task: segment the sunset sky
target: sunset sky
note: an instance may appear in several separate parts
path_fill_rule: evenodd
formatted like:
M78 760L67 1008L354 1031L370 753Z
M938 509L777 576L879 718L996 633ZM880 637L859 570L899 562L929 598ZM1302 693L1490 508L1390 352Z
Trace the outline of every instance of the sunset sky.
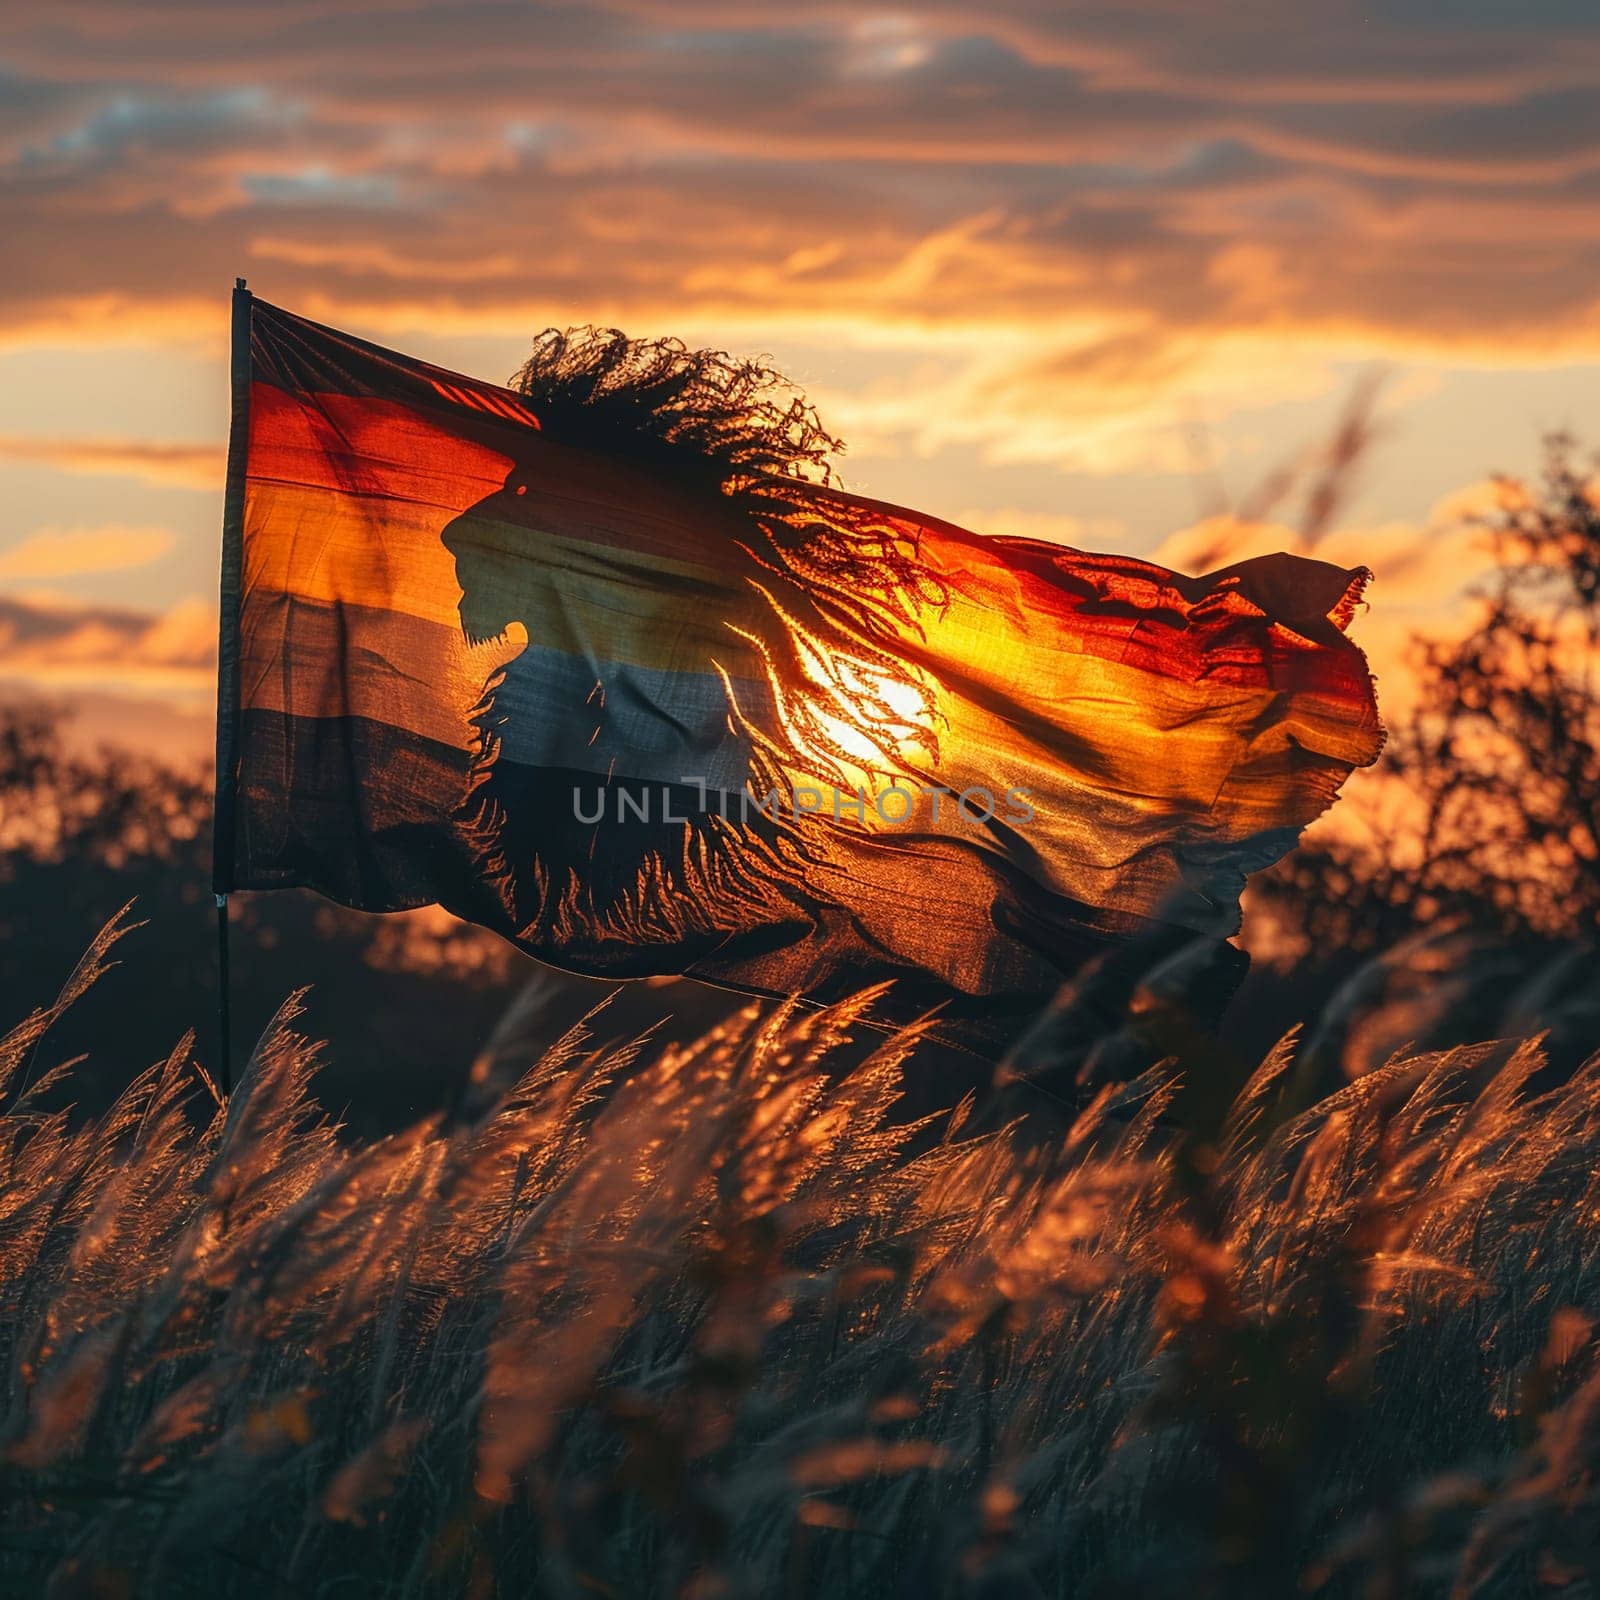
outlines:
M1368 636L1383 681L1405 631L1452 596L1473 560L1453 520L1489 471L1531 471L1544 429L1600 438L1600 21L1578 0L1196 5L1190 0L872 7L651 0L598 4L58 0L10 8L0 30L0 678L75 693L88 687L203 713L214 629L228 290L239 273L266 299L474 374L504 379L540 327L593 321L774 357L849 442L846 483L977 528L1182 558L1296 540L1294 502L1272 507L1268 533L1193 526L1242 507L1276 468L1327 437L1355 383L1382 370L1381 437L1321 554L1378 569ZM171 738L190 723L123 722Z

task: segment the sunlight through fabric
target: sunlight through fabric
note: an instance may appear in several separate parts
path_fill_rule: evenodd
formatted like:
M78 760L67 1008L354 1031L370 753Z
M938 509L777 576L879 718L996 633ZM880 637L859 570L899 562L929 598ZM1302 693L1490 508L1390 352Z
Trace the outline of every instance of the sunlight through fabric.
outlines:
M220 889L302 886L374 912L437 902L557 965L601 976L678 975L825 1004L870 982L889 981L879 1020L891 1025L935 1008L949 1037L991 1049L1097 952L1140 935L1224 939L1237 930L1244 877L1281 856L1382 742L1365 660L1344 634L1367 575L1292 556L1268 556L1193 579L1132 559L978 534L820 482L757 473L712 494L657 456L563 436L533 390L522 395L421 363L251 301L248 399L236 415L234 465L243 482L224 603L222 784L232 811L217 870Z

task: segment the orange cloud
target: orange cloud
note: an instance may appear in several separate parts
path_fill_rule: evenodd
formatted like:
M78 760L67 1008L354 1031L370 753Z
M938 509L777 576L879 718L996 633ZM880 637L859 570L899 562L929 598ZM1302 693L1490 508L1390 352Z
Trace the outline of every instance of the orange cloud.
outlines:
M599 0L593 5L451 7L400 0L281 0L269 38L230 7L62 0L0 19L0 341L203 343L221 371L228 285L243 270L270 299L405 348L466 334L521 339L543 325L595 321L752 351L777 347L860 458L931 460L952 504L1034 502L1040 468L1099 478L1233 476L1241 415L1333 391L1352 357L1551 367L1599 359L1600 46L1579 0L1542 2L1536 24L1389 10L1352 28L1341 0L1304 0L1291 30L1162 0L1087 9L1033 0L910 0L883 13L833 0L799 10L718 0ZM0 457L215 490L223 461L217 448L11 436ZM1123 517L1138 537L1188 512L1158 490ZM1199 415L1221 440L1218 462L1196 463Z
M173 444L132 440L40 438L0 434L0 458L43 465L74 473L131 477L156 484L203 490L219 488L223 481L225 458L221 446Z
M215 609L196 597L180 601L165 613L0 596L0 674L39 686L99 684L124 690L136 684L152 691L183 693L209 692L214 684L217 626Z
M176 545L175 535L166 528L111 525L92 528L45 529L0 552L0 581L52 580L147 566L170 553Z
M226 8L147 6L136 17L112 0L73 0L0 23L19 118L0 118L0 224L7 236L0 299L11 337L77 331L218 331L223 286L254 260L274 296L348 322L501 332L597 315L644 331L686 324L854 339L1033 336L1039 358L1019 385L1049 404L1100 395L1114 411L1206 381L1196 342L1252 337L1283 352L1322 342L1549 359L1600 353L1600 314L1589 264L1599 233L1591 176L1600 160L1600 50L1575 0L1555 0L1523 25L1386 15L1352 28L1338 0L1306 0L1290 30L1153 0L1093 11L1006 0L977 12L952 0L914 0L880 16L841 4L795 9L629 0L578 7L442 7L373 0L279 7L280 28L263 41ZM1110 342L1085 368L1069 321L1098 321Z

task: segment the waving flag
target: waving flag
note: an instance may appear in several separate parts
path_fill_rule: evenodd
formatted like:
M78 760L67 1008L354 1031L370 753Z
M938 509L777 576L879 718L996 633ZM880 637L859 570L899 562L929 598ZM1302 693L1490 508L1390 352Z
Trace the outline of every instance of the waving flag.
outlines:
M681 973L750 991L827 1000L893 978L884 1021L942 1006L952 1031L991 1039L1038 1006L1090 955L1137 933L1232 934L1245 875L1281 857L1354 767L1375 760L1382 737L1365 662L1343 634L1366 575L1285 555L1190 579L1142 562L1027 540L984 538L936 519L755 466L708 490L681 467L695 444L634 448L629 434L573 430L568 409L409 359L240 294L223 586L217 889L308 886L348 905L382 912L436 901L559 966L604 977Z

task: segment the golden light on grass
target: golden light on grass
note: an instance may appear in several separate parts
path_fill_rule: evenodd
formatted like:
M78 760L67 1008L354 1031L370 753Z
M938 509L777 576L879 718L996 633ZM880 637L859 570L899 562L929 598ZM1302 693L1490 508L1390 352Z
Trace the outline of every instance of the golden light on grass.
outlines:
M318 1053L281 1013L228 1101L184 1042L89 1118L48 1110L75 1070L40 1057L51 1029L106 969L117 933L108 929L53 1005L0 1041L0 1091L6 1094L0 1276L11 1383L3 1445L7 1582L140 1580L228 1587L239 1558L291 1588L347 1571L396 1570L403 1595L526 1587L555 1553L607 1593L765 1591L799 1559L822 1594L878 1591L927 1545L975 1583L1026 1570L1039 1582L1097 1548L1098 1571L1163 1551L1237 1575L1372 1570L1360 1519L1394 1509L1360 1464L1316 1455L1316 1429L1347 1429L1406 1471L1465 1451L1456 1479L1485 1512L1477 1538L1425 1530L1464 1588L1532 1537L1520 1513L1575 1462L1591 1333L1592 1253L1572 1217L1592 1212L1600 1148L1600 1080L1593 1066L1542 1090L1537 1044L1402 1055L1322 1103L1292 1111L1293 1041L1271 1051L1195 1158L1171 1112L1182 1060L1098 1095L1056 1146L1037 1146L1010 1116L906 1118L896 1113L915 1034L848 1047L870 994L822 1012L748 1010L681 1046L606 1042L603 1012L530 1057L486 1059L477 1108L370 1144L346 1141L310 1096ZM1472 1451L1529 1425L1546 1415L1541 1441L1509 1479L1474 1475ZM1228 1523L1173 1516L1169 1492L1256 1508ZM1228 1501L1270 1481L1277 1499Z

